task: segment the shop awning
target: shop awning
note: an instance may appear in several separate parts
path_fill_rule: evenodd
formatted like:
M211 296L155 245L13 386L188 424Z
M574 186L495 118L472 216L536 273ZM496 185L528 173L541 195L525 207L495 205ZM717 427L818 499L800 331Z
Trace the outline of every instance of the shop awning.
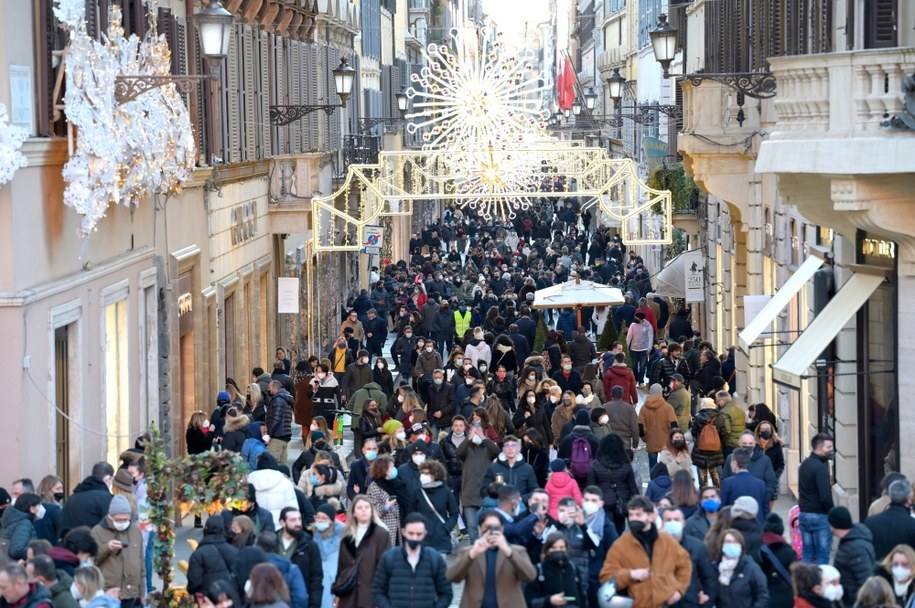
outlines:
M684 265L686 260L689 256L684 255L690 252L688 251L679 253L675 258L671 259L655 277L655 286L654 293L659 296L663 297L678 298L685 298L686 294L685 279L685 270Z
M884 281L885 273L878 270L873 271L858 269L798 338L772 367L774 381L797 388L801 388L801 383L808 369L873 293Z
M788 305L794 297L807 283L824 262L823 258L814 254L808 257L760 311L746 326L738 336L739 346L743 352L749 354L750 345L761 335L770 329L773 321Z

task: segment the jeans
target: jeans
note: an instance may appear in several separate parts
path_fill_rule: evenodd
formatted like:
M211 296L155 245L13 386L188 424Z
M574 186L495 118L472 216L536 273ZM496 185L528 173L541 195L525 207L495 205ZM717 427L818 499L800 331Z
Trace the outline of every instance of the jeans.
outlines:
M649 473L654 468L658 461L659 453L647 452L649 464Z
M146 589L147 593L152 592L153 588L153 556L154 532L149 532L144 535L144 558L146 573Z
M809 513L801 512L799 518L799 525L802 536L803 547L802 552L802 561L808 563L814 563L818 565L829 564L832 541L832 535L826 514Z
M644 384L647 370L648 351L630 351L632 359L632 369L637 384Z
M471 544L479 538L479 530L477 521L480 508L478 507L465 507L463 509L463 517L466 528L470 536Z

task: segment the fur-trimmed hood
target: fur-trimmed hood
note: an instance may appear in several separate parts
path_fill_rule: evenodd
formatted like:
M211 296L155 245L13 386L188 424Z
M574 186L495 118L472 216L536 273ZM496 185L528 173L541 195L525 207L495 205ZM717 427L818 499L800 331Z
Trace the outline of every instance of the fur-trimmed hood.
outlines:
M227 433L237 431L245 431L251 422L247 415L243 414L225 423L224 429L224 433Z

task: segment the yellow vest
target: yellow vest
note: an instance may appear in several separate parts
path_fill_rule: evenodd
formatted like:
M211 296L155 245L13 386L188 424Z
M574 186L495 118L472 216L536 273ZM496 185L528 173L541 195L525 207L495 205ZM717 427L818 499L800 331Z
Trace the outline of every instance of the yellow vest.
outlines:
M464 335L471 325L472 314L468 309L464 314L463 319L459 310L454 310L455 328L455 334L459 339L463 339Z

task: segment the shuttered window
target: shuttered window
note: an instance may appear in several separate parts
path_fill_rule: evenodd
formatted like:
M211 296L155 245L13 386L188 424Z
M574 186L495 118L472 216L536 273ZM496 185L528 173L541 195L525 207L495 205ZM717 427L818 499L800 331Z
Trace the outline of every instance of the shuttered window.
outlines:
M37 115L37 134L43 137L62 136L66 134L66 124L62 114L58 120L54 120L54 106L56 101L53 97L57 74L57 67L60 62L54 58L54 52L64 50L68 38L53 13L54 0L39 0L35 5L35 22L37 27L36 54Z
M898 10L897 0L870 0L866 3L865 24L865 40L866 48L890 48L898 46L897 38Z

